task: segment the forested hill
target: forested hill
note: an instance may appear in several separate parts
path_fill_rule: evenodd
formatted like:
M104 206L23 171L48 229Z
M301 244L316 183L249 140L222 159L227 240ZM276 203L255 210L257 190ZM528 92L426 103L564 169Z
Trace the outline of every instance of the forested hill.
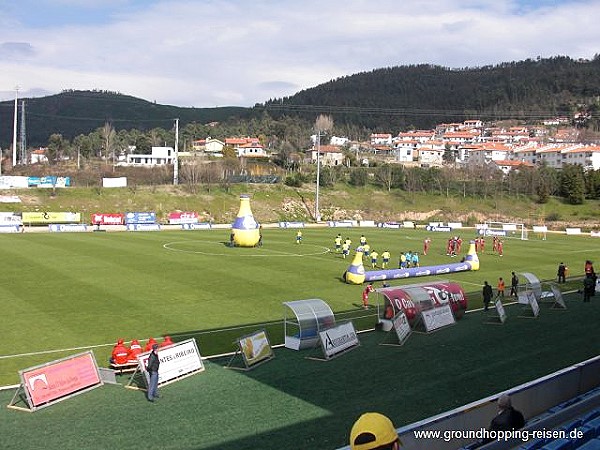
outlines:
M494 119L513 118L532 120L562 115L571 117L580 108L590 111L597 127L600 111L600 55L596 55L592 61L576 61L567 57L520 61L476 68L453 69L429 65L414 65L379 69L340 78L282 99L271 100L264 105L276 114L298 114L314 117L316 111L334 114L336 123L349 121L354 125L382 131L398 130L413 126L417 128L429 128L437 123L461 121L470 118Z
M215 121L223 121L234 118L245 118L251 114L251 109L240 107L202 108L184 108L154 103L134 97L113 92L99 91L65 91L56 95L38 98L25 99L25 107L27 141L30 146L46 145L49 136L54 133L60 133L68 140L80 134L87 134L109 122L117 131L123 129L127 130L134 129L145 131L155 128L171 129L174 125L174 119L179 118L182 125L192 122L203 124ZM14 101L0 102L0 146L6 149L12 140Z
M253 108L235 107L211 108L185 108L158 104L123 94L101 91L68 91L48 97L25 99L28 146L46 145L50 134L59 133L69 140L80 134L88 134L109 122L116 131L135 129L146 131L156 128L171 129L175 118L179 118L182 127L189 123L228 122L233 130L242 119L263 119L265 111L274 118L285 116L306 119L303 123L307 130L311 129L317 115L321 113L332 114L337 128L364 132L347 134L356 135L371 132L395 132L410 128L432 128L436 123L461 121L471 118L487 120L513 118L531 121L558 116L572 117L579 110L589 115L581 125L600 131L600 54L590 61L576 61L567 57L520 61L476 68L453 69L429 65L414 65L379 69L336 79L286 98L270 100ZM0 147L7 148L13 138L13 101L0 102ZM263 130L267 135L275 130Z

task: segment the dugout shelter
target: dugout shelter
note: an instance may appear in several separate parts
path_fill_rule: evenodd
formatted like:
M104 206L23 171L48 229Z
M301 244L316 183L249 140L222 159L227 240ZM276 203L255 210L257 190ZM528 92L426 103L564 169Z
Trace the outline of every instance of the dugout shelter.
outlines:
M333 312L327 303L321 299L308 299L286 302L283 303L284 307L284 325L285 347L294 350L299 350L316 347L319 343L319 332L331 327L335 325L335 318Z

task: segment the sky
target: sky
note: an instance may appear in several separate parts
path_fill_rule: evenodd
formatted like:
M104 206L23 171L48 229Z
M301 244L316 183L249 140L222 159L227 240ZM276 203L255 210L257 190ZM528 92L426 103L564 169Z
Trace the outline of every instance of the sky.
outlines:
M415 64L433 64L451 68L474 67L539 57L565 56L590 59L600 52L600 0L210 0L0 0L0 100L14 99L17 86L19 97L36 97L55 94L68 89L113 91L159 103L187 107L248 106L291 95L337 78L379 68Z

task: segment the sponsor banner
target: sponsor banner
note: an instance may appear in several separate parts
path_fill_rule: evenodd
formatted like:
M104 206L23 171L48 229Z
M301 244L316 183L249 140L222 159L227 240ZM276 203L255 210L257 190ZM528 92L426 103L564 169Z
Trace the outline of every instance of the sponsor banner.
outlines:
M355 221L348 220L346 221L328 221L328 226L331 227L353 227L357 226L357 222Z
M591 231L590 234L591 237L600 237L600 231Z
M190 224L199 222L199 216L197 212L182 212L178 211L176 212L171 212L168 216L169 224L182 224L186 223Z
M475 230L483 230L488 229L488 224L486 223L483 224L479 223L481 224L476 224L475 228L477 229Z
M461 222L453 223L449 222L448 225L448 227L453 228L462 228L462 224Z
M378 227L383 228L390 228L397 229L401 228L401 224L400 224L396 222L386 222L382 223L378 223Z
M56 187L58 188L62 188L70 186L70 177L44 176L42 177L28 177L28 187L48 188L52 188Z
M205 370L201 357L194 339L189 339L167 347L159 348L158 355L160 361L159 372L159 384L165 383L194 372ZM149 375L146 369L148 359L150 352L146 352L137 356L138 362L143 372L147 382L149 381Z
M248 367L273 357L273 351L271 347L265 331L263 330L239 339L238 343L245 362Z
M515 224L503 224L502 227L503 230L508 231L517 231L517 225Z
M96 362L91 352L81 354L43 365L20 371L22 381L32 408L54 401L87 388L98 386L102 384Z
M429 332L440 328L449 325L454 324L455 320L450 307L448 304L435 308L421 311L422 316L426 331Z
M19 196L13 196L3 195L1 196L0 197L0 203L22 203L22 202Z
M28 188L28 177L24 176L0 176L0 188L4 189L17 188Z
M127 224L127 230L130 231L160 231L161 227L160 228L160 224L140 224L135 223L131 224Z
M156 223L156 216L155 212L127 212L125 216L125 224L152 224Z
M21 216L15 213L11 212L0 212L0 226L13 225L19 225L23 222Z
M405 221L402 223L402 227L407 228L416 228L416 224L412 221Z
M63 212L22 212L22 219L23 223L32 224L39 224L62 223L76 223L81 222L81 213Z
M399 343L403 344L407 339L411 331L410 325L407 318L405 314L401 310L393 319L393 326L398 338Z
M505 230L487 229L480 229L478 234L485 236L506 236L507 234Z
M49 232L86 232L88 227L84 224L49 224Z
M451 232L453 229L451 227L447 226L437 226L430 225L426 226L426 228L427 231L436 232Z
M543 225L545 226L533 226L532 228L533 232L538 233L542 233L547 232L547 226Z
M567 235L577 235L581 234L581 228L566 228L566 230L565 230Z
M126 187L127 185L127 177L116 177L114 178L103 178L102 181L102 186L106 188L122 187Z
M124 222L124 215L119 213L92 213L91 216L91 223L94 225L122 225Z
M211 229L212 227L213 226L209 223L184 223L182 224L181 225L181 229L184 230L190 230L207 229Z
M0 225L0 233L16 233L20 231L20 225Z
M278 226L280 227L278 228L303 228L305 227L305 223L303 222L279 222Z
M368 221L359 221L359 226L362 227L376 227L376 225L375 221L370 220Z
M355 346L359 345L358 337L354 328L352 322L346 322L323 331L319 332L320 341L326 358L330 358L343 351Z

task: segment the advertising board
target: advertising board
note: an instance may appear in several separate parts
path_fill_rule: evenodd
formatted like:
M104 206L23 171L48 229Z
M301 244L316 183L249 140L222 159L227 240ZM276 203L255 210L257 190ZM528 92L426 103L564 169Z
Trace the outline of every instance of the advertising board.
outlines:
M22 212L22 222L28 224L40 224L63 223L77 223L81 222L81 213L65 212Z
M329 359L343 352L359 345L359 340L353 325L352 322L345 322L323 331L318 332L324 354L327 359Z
M156 223L156 212L127 212L125 216L125 224L152 224Z
M160 363L159 370L159 385L167 383L188 375L205 370L201 357L194 339L189 339L158 350L158 355ZM149 376L146 367L150 352L146 352L137 356L138 361L148 384Z
M94 225L122 225L124 222L124 215L119 213L92 213L91 216L91 223Z
M75 393L102 385L101 380L94 356L90 351L77 355L20 371L20 375L30 407L33 409L53 403Z
M190 224L199 222L199 214L196 212L186 212L177 211L169 213L168 218L169 224Z

